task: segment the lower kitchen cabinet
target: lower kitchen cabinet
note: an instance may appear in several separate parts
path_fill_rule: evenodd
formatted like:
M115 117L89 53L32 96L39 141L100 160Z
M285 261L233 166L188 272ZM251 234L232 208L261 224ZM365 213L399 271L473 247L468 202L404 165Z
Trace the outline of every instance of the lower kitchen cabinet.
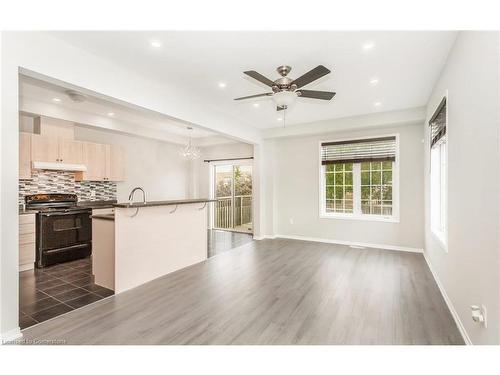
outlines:
M36 221L35 218L35 214L24 214L19 216L19 270L22 271L34 268L36 243L35 226Z

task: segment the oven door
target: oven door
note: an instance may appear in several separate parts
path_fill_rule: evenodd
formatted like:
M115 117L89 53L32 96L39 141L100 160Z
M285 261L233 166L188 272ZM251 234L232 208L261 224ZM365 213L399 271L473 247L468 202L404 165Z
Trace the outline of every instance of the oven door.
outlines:
M58 212L44 213L40 213L38 233L39 234L38 243L38 248L43 251L53 249L69 247L75 245L91 242L92 235L91 214L90 210L83 210L79 211Z

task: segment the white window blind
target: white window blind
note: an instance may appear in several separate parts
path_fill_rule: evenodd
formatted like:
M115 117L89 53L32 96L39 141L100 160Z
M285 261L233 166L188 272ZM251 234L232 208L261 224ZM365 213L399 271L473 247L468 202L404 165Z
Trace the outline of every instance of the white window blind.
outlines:
M396 136L356 140L329 142L325 142L321 144L322 165L330 164L351 163L356 163L382 161L395 161L396 157Z

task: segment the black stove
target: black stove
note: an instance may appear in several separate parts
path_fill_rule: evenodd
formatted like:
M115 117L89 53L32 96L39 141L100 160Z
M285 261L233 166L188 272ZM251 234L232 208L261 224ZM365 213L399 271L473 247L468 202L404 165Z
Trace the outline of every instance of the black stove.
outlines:
M92 225L91 216L92 210L89 208L78 207L78 200L76 194L52 194L40 194L30 195L25 197L26 209L37 210L36 219L36 260L35 267L40 268L55 264L78 259L86 257L91 255L92 245Z

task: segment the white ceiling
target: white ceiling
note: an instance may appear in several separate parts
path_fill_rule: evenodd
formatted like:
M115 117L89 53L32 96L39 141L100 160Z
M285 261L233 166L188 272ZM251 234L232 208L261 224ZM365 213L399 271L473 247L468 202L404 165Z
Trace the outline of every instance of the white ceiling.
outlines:
M65 93L66 88L55 85L28 77L22 76L20 81L19 92L21 100L28 99L54 106L62 107L67 109L102 117L118 122L156 130L183 137L192 136L193 138L206 137L214 137L216 133L195 127L191 130L186 129L190 124L178 121L162 114L138 108L133 108L87 95L87 99L83 102L76 102L70 99ZM60 99L55 103L54 98ZM38 113L42 115L45 113Z
M266 129L282 126L276 119L282 115L275 111L275 106L270 98L240 102L232 101L237 97L267 92L269 88L242 74L246 70L255 70L273 80L277 78L276 67L284 64L292 66L291 78L296 78L319 64L326 66L333 73L303 88L309 89L335 91L337 96L330 102L301 98L286 114L288 125L424 106L456 37L456 32L441 31L343 32L134 32L77 31L73 32L51 32L51 34L72 44L138 72L152 79L182 85L204 101L208 105L256 127ZM375 45L371 50L364 50L362 46L369 41ZM152 48L151 40L161 41L161 48ZM374 76L380 80L375 87L369 83ZM226 83L227 87L222 89L217 86L220 81ZM374 106L375 101L382 104L378 107Z

